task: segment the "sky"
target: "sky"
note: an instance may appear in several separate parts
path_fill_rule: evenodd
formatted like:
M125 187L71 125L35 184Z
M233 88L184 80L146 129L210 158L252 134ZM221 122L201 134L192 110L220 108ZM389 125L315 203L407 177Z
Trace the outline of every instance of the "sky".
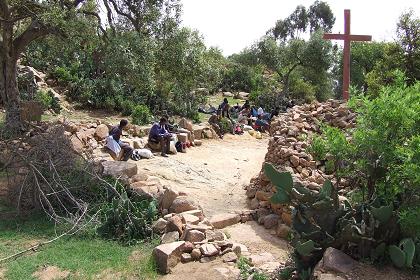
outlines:
M274 26L277 20L285 18L293 12L297 5L301 4L308 8L315 0L301 0L297 1L289 0L182 0L183 8L182 25L198 30L203 36L207 45L219 47L225 56L238 52L255 42ZM335 24L332 30L333 33L344 33L344 9L351 9L351 33L361 35L372 35L374 41L392 41L395 37L396 24L400 15L412 7L417 17L420 17L420 0L323 0L329 4L336 18Z

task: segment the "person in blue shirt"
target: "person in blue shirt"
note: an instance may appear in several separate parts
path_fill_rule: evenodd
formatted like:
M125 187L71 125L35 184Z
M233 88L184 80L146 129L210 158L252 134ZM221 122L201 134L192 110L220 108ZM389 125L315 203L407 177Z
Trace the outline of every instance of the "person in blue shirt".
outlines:
M122 119L119 125L114 127L110 130L109 135L112 136L113 140L115 140L124 152L122 160L127 161L131 156L133 152L133 148L127 143L120 140L120 139L123 134L123 130L127 127L128 123L128 121L124 119Z
M161 147L161 155L164 157L168 157L167 153L169 152L170 145L170 141L172 137L172 134L168 131L167 126L168 123L166 117L165 119L164 117L160 119L159 123L155 123L152 127L149 133L149 141L156 143L160 143Z

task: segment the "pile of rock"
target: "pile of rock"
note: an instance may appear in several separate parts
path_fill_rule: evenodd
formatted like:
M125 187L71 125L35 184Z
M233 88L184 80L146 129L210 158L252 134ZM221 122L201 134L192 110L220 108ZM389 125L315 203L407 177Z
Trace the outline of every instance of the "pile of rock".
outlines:
M323 123L342 129L350 129L354 127L356 114L350 111L347 107L345 103L335 100L329 100L324 103L319 103L305 104L301 106L295 106L286 113L282 114L276 119L272 123L270 131L271 137L269 143L268 151L265 158L265 162L271 163L280 170L288 171L293 175L294 181L301 183L313 192L318 192L326 179L330 179L334 184L334 179L332 174L326 174L325 163L317 161L305 149L310 145L311 135L320 133L320 125ZM247 188L247 195L250 200L250 205L251 209L258 209L256 219L261 223L265 225L266 214L270 216L267 228L271 228L272 223L279 227L277 230L279 236L283 236L286 228L282 224L282 220L286 225L291 225L291 210L287 207L281 205L271 204L270 199L275 189L261 170L259 175L251 180L251 184ZM340 187L346 187L349 183L342 179ZM274 213L275 217L268 214ZM274 223L277 217L278 223Z
M161 240L161 244L154 249L154 255L160 272L167 273L179 262L186 263L192 261L208 262L213 260L218 257L222 258L224 262L236 262L237 258L243 253L247 252L247 248L243 245L234 243L228 240L226 236L220 229L240 222L244 222L252 219L251 215L252 211L248 211L238 214L220 214L207 219L200 208L184 193L179 193L169 188L164 188L163 192L158 192L155 197L158 199L160 211L164 216L154 223L153 230L157 233L162 234Z

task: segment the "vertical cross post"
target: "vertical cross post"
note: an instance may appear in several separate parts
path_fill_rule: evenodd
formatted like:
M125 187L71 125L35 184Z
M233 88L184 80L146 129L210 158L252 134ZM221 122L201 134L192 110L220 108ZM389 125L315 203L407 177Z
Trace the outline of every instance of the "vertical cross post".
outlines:
M344 34L333 34L325 33L323 37L324 39L337 40L344 40L343 59L343 99L348 101L349 97L350 73L350 53L351 41L371 41L373 36L367 35L351 35L350 28L350 21L351 19L350 14L350 10L346 9L344 12Z

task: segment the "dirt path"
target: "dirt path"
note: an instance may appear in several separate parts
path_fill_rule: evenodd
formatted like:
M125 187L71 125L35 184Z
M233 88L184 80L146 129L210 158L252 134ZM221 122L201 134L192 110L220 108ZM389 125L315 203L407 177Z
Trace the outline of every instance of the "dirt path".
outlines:
M227 135L224 140L204 140L202 146L189 149L186 154L180 154L164 158L159 156L152 159L138 162L139 171L160 178L163 184L186 193L203 208L204 213L208 218L216 214L234 212L238 210L248 209L244 186L248 184L251 178L259 173L267 150L268 139L258 140L248 135L239 136ZM274 237L266 230L255 222L249 222L244 224L239 224L223 229L231 241L245 245L250 254L259 254L269 252L275 257L275 261L281 262L286 260L289 249L287 242ZM192 262L186 265L178 264L173 270L171 274L161 277L165 280L196 279L236 279L238 271L235 266L225 264L218 259L209 263Z
M159 177L165 185L170 186L177 191L181 191L186 193L203 208L205 215L209 217L218 213L234 212L236 210L247 209L244 186L249 183L250 179L258 173L261 168L267 150L268 140L258 140L248 135L237 136L227 135L224 140L204 140L202 146L188 149L187 153L174 155L167 158L163 158L159 156L149 160L143 160L138 162L139 172Z

